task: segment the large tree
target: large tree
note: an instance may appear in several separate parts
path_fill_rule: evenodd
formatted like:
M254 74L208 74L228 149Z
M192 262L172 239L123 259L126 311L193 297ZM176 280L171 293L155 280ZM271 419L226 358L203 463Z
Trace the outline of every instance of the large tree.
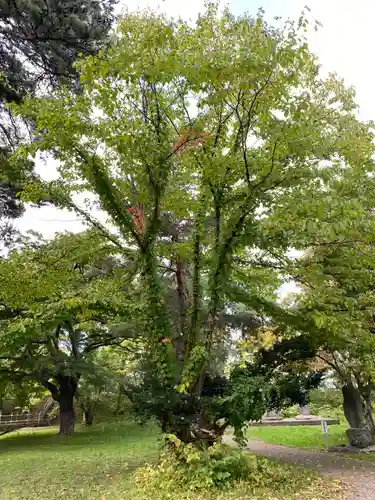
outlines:
M79 57L95 54L108 42L109 31L112 25L115 0L36 0L32 1L18 0L0 0L0 7L0 197L0 214L4 236L9 235L9 224L5 221L19 217L23 210L19 195L23 186L33 178L33 162L21 162L16 165L9 165L9 156L22 141L29 138L31 124L16 119L7 107L10 102L20 103L28 95L43 94L62 82L74 90L79 90L79 76L73 65Z
M216 441L228 424L240 429L246 420L260 417L266 404L261 385L268 376L257 378L252 371L234 370L229 385L212 387L216 348L222 344L225 333L219 317L231 311L231 304L241 305L243 312L259 316L273 312L268 305L277 284L277 270L273 270L274 256L284 255L293 240L293 210L304 210L304 218L313 217L324 230L324 216L317 207L329 205L330 178L349 172L356 179L372 168L373 145L369 125L358 122L353 92L334 76L320 77L318 62L309 51L303 36L304 19L298 25L288 24L280 31L268 26L261 17L220 15L212 4L193 26L147 13L127 16L119 22L117 37L111 51L81 61L79 68L83 91L79 96L61 89L51 98L28 101L22 108L23 115L36 122L38 137L27 152L47 151L60 162L60 181L43 187L30 184L27 196L36 201L47 194L61 205L78 211L85 219L98 227L99 223L73 201L76 190L92 192L110 224L100 230L124 252L130 246L135 249L141 277L147 357L144 362L146 390L157 396L153 411L167 408L161 418L164 429L173 432L185 441ZM172 315L169 310L163 279L166 270L173 276L178 300ZM302 235L298 245L307 244Z

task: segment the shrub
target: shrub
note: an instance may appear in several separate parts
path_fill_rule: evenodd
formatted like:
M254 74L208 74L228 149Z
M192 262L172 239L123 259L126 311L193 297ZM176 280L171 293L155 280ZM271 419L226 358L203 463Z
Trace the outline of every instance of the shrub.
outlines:
M290 407L282 409L282 416L285 418L292 418L298 416L300 412L298 407L295 405Z
M136 481L141 490L146 490L154 498L176 498L176 490L195 492L225 490L237 483L244 481L255 488L264 488L274 486L275 481L280 485L286 485L293 479L293 473L286 467L272 463L265 459L223 444L216 444L204 450L200 450L191 444L183 444L176 436L168 435L167 440L168 446L161 456L157 464L148 465L138 470L136 474Z
M310 402L310 409L311 413L317 415L325 417L332 417L337 418L344 419L343 406L343 401L342 394L340 390L336 388L321 388L311 391L309 396Z

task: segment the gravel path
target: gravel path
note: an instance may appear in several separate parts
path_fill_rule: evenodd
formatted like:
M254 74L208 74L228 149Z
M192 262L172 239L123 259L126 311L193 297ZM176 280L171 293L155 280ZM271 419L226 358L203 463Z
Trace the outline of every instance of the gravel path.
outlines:
M249 440L246 448L255 453L269 458L300 465L325 475L332 476L343 481L349 488L347 500L375 500L375 462L359 460L330 453L302 449L264 443L263 441L253 440ZM228 436L225 440L228 444L235 444Z

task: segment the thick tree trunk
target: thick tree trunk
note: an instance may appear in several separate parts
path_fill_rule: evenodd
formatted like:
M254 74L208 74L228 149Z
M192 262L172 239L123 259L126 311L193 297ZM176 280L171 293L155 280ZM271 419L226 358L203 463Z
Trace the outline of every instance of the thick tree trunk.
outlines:
M350 380L342 388L344 413L345 417L351 428L362 428L366 426L366 421L364 409L360 392L353 384Z
M219 425L208 417L199 412L195 417L192 417L191 421L179 419L179 426L176 422L176 415L165 414L164 418L162 421L162 429L164 433L168 433L176 435L182 442L193 444L199 448L206 448L222 441L222 437L228 425Z
M60 424L59 435L64 436L69 436L74 433L75 423L75 413L73 401L73 397L68 399L60 399L59 403L60 411Z
M59 386L59 397L60 421L60 426L59 435L64 436L69 436L74 433L75 423L76 420L74 406L74 399L75 393L77 389L77 381L71 377L66 376L62 376L58 378Z

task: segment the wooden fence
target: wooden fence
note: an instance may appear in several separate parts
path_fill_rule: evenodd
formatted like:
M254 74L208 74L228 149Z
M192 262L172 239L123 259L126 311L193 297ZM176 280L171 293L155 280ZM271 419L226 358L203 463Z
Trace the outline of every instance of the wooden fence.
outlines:
M35 427L48 426L49 422L43 414L43 412L33 413L10 413L4 414L0 411L0 433L13 430L24 427Z

